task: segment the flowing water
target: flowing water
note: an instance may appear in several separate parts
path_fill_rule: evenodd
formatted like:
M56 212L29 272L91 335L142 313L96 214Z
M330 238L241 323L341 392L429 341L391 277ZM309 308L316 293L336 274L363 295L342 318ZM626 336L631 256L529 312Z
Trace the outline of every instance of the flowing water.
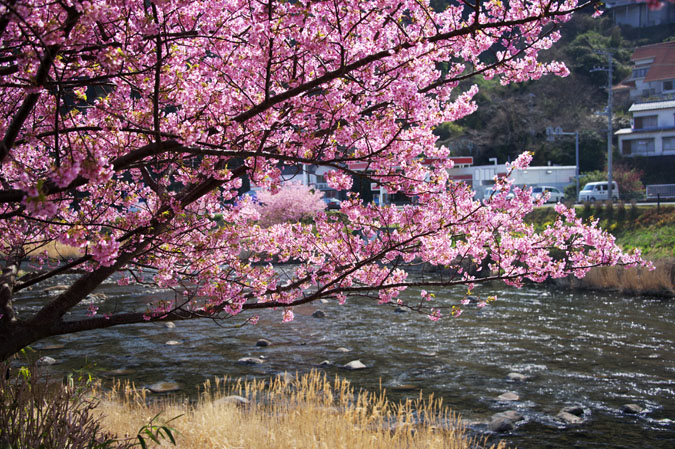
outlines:
M307 372L326 359L335 365L318 368L348 378L355 386L376 391L380 384L391 391L404 385L431 393L462 414L475 432L488 432L486 423L492 414L512 408L526 417L513 432L490 436L521 448L674 448L675 444L675 301L644 297L626 297L614 293L565 291L543 286L528 286L518 290L496 284L477 288L473 293L483 296L497 294L499 301L481 310L470 304L460 318L435 322L413 313L396 313L394 307L374 305L365 300L353 300L342 306L332 303L307 305L297 309L294 322L281 324L281 311L263 311L258 326L239 326L244 319L232 319L218 325L210 320L177 323L172 330L159 323L126 326L48 339L34 345L40 354L55 358L59 363L48 369L64 373L94 362L107 380L106 370L125 369L123 377L144 386L161 380L179 382L184 394L194 394L203 381L215 376L260 377L285 372ZM108 297L99 310L100 314L132 303L143 310L145 303L166 293L107 284L101 289ZM567 405L584 406L584 424L566 427L554 416ZM436 302L457 303L465 290L449 289L436 292ZM24 294L23 311L37 307L47 294L36 290ZM623 415L621 405L634 402L646 410L640 415ZM357 358L369 367L360 371L347 371L339 367ZM235 362L245 356L264 356L265 364L243 365ZM501 402L494 398L509 390L521 396L516 402ZM513 382L506 378L511 371L531 376L527 382ZM417 397L419 390L391 392L391 398ZM273 341L270 347L256 347L259 337ZM323 319L311 316L318 308L327 314ZM419 291L409 290L409 297L419 301ZM349 348L350 352L337 352L339 347ZM180 344L166 345L171 340Z

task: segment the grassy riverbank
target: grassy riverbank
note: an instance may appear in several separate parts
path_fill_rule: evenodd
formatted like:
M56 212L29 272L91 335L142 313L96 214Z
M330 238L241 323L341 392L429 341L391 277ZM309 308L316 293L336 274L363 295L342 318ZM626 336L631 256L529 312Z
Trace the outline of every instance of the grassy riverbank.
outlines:
M444 448L453 449L486 448L485 443L467 435L457 415L445 408L440 400L419 398L400 403L390 403L383 392L377 394L354 391L349 382L336 378L332 383L324 375L314 372L298 377L277 377L270 381L253 380L228 382L224 381L206 382L203 394L195 403L169 397L154 399L141 390L119 385L113 391L99 394L103 399L95 411L100 414L104 430L121 436L134 434L154 416L161 412L159 422L180 416L169 424L178 431L176 446L189 449L226 448L254 448L258 449L297 448L380 448L384 449L405 448ZM173 447L166 439L161 447ZM505 448L500 444L492 449Z
M619 203L614 205L601 203L593 204L588 203L583 206L576 208L577 215L587 221L599 219L599 225L616 237L618 243L623 249L628 250L639 248L644 256L650 260L665 259L675 257L675 206L662 206L659 211L655 206L644 207L639 205ZM526 221L535 225L535 229L541 229L555 220L556 214L553 208L546 207L536 209L526 217Z

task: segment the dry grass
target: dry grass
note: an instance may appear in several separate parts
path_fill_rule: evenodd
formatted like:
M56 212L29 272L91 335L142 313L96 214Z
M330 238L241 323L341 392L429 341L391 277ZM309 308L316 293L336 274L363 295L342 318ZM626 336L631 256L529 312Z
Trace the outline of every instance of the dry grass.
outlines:
M174 398L165 398L149 401L150 397L129 385L118 385L110 392L105 394L98 409L103 416L103 428L120 436L133 435L156 414L162 412L163 419L184 415L169 424L180 432L177 441L177 448L213 449L332 448L359 449L431 448L466 449L486 444L467 435L459 417L441 405L442 401L433 398L410 400L400 403L389 403L384 391L378 394L363 392L356 393L347 381L338 379L331 382L324 375L313 372L299 377L281 376L267 381L253 380L244 382L223 380L205 383L203 392L198 400L192 403ZM251 401L245 405L237 404L228 399L231 395L241 396ZM173 447L167 440L161 447ZM500 444L492 449L505 448Z
M73 247L54 241L51 241L42 245L30 245L25 248L26 254L30 257L45 253L46 252L49 258L58 260L63 259L78 258L85 254L82 249Z
M642 268L633 267L629 268L617 267L601 267L592 269L583 279L572 278L572 287L613 290L628 294L650 294L671 296L675 295L675 258L658 260L654 262L656 269L652 271Z

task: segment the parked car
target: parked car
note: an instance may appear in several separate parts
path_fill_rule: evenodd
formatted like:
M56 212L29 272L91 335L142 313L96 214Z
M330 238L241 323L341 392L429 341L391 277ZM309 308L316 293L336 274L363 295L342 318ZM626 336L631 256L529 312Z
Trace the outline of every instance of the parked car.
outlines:
M341 201L335 198L328 198L324 197L323 200L327 205L327 209L330 210L338 210L340 209Z
M494 192L495 191L491 188L487 188L484 192L483 201L484 202L488 200L493 196ZM512 191L509 191L506 196L506 199L511 200L509 199L514 199L515 195Z
M549 194L549 199L546 201L549 203L556 203L561 202L564 198L564 193L557 188L550 186L533 186L532 189L532 195L534 198L538 198L546 192L550 193Z
M604 201L609 199L608 192L608 184L607 180L602 182L595 182L587 183L579 193L578 198L578 202L591 201L591 202L598 201ZM620 193L617 183L613 180L612 185L612 201L618 201Z

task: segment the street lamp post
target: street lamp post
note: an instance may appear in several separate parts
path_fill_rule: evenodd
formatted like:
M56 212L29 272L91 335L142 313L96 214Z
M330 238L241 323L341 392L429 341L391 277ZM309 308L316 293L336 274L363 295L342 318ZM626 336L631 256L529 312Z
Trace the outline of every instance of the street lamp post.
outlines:
M576 164L575 171L576 189L576 193L577 199L579 194L579 131L569 132L564 132L561 127L547 127L546 129L547 139L550 141L554 141L556 136L569 135L575 135L575 154Z

